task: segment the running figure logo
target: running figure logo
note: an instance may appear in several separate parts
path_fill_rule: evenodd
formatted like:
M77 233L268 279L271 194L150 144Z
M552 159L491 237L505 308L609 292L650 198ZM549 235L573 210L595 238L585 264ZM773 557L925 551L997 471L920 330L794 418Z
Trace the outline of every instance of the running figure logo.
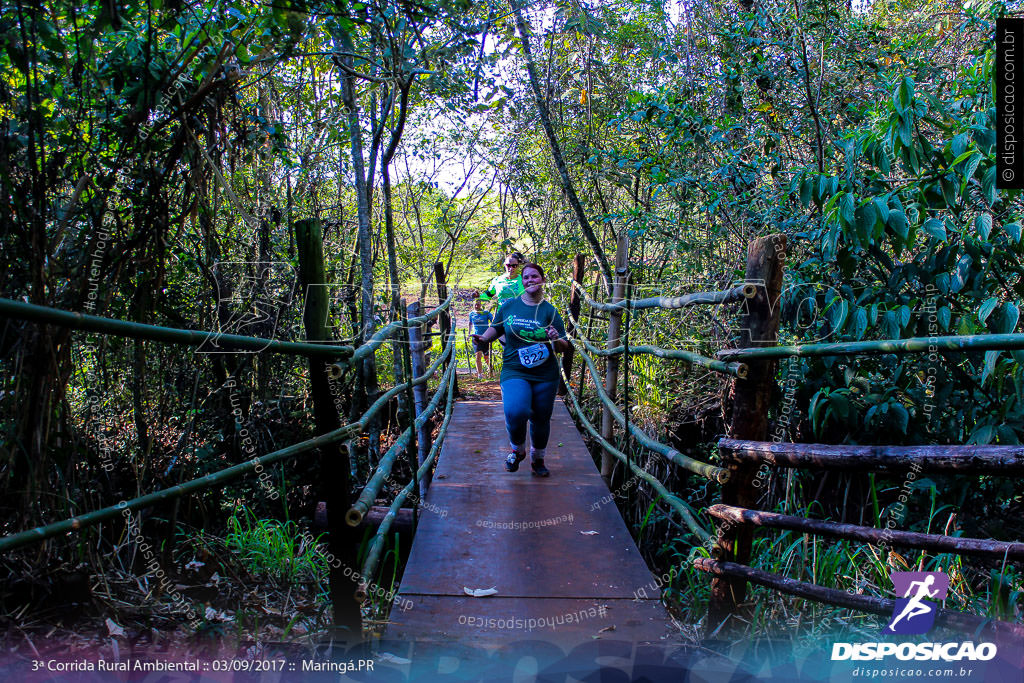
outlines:
M934 623L937 607L934 601L940 601L946 598L949 584L948 576L941 572L893 572L891 576L897 596L903 596L896 598L891 621L884 630L888 633L905 634L922 634L930 630Z

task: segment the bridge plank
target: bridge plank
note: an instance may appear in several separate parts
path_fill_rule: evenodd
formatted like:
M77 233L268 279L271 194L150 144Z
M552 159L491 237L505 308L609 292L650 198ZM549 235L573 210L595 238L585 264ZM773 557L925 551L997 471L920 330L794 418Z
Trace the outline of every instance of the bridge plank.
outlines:
M552 477L544 479L531 476L528 458L515 474L504 471L503 460L508 448L500 401L467 401L458 403L420 521L385 637L433 641L449 639L497 643L534 638L563 642L581 642L604 632L635 641L656 641L670 633L670 622L655 580L645 564L564 405L557 400L546 459ZM499 594L484 598L468 598L462 588L496 588ZM605 615L574 619L566 615L593 615L599 608ZM546 625L561 618L564 623L551 628ZM530 618L538 625L530 631Z

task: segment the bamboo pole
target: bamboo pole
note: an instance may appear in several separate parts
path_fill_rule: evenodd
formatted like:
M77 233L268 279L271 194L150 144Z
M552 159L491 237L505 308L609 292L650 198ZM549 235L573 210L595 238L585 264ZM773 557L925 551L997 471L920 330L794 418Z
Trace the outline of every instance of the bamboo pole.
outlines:
M74 312L7 299L0 299L0 317L28 320L39 323L131 338L198 347L215 343L218 350L229 349L260 351L325 358L350 358L354 352L353 347L300 342L292 342L205 331L171 328Z
M918 337L894 340L876 340L834 343L808 344L792 346L776 346L764 348L748 348L721 350L717 354L719 358L733 360L762 360L794 357L920 353L950 353L995 350L1024 350L1024 333L1006 334L968 335L931 337Z
M629 431L643 447L661 455L669 461L683 468L722 484L729 479L729 470L695 460L664 444L658 442L649 436L634 424L630 422L628 426ZM575 346L590 373L599 398L604 407L616 421L625 426L627 421L601 386L599 379L599 372L592 360L573 338L566 336L567 340Z
M224 469L199 478L75 517L0 538L0 553L32 542L41 541L62 533L77 531L124 514L124 510L138 510L188 494L221 485L236 478L284 459L342 440L358 433L360 429L358 422L341 427L334 431Z
M755 526L790 530L834 538L840 538L862 541L875 545L883 544L942 552L990 557L997 559L1024 560L1024 543L999 541L900 531L816 520L768 512L717 504L708 508L708 513L716 518L735 524L749 524Z
M725 290L712 292L701 292L678 296L670 297L663 296L606 303L597 302L588 295L582 287L578 288L587 304L593 308L610 313L628 308L634 310L658 308L663 309L677 309L697 305L710 305L730 303L755 297L757 289L754 284L745 284Z
M1024 472L1024 446L935 445L931 446L868 446L779 443L730 439L721 439L718 445L723 460L734 463L753 463L768 462L783 467L865 471L876 470L904 472L912 465L928 472L953 472L959 474L985 474L1012 475Z
M453 363L449 363L441 385L421 414L417 416L413 424L404 431L380 459L374 472L364 487L359 497L344 516L348 526L356 527L373 504L385 480L390 474L398 455L406 448L414 431L423 427L436 410L449 380L448 375L455 372L457 366ZM442 363L449 359L454 348L455 335L450 333L444 353L439 354L438 362Z
M711 370L743 379L747 376L749 369L747 363L737 362L728 363L718 360L712 359L690 351L679 349L669 349L648 345L634 346L630 345L629 350L630 354L645 354L671 360L680 360L705 367ZM581 335L580 340L590 354L601 356L606 356L620 354L625 351L625 346L620 346L610 349L601 349ZM569 320L578 324L570 315Z
M647 482L664 501L679 514L685 524L702 542L710 539L710 534L696 519L691 508L682 500L667 490L665 486L652 475L642 469L630 460L626 454L616 448L601 436L598 430L585 416L576 396L572 391L570 386L566 383L568 389L567 394L571 399L576 416L586 431L601 445L602 449L615 457L631 470L635 475Z
M368 582L375 571L385 544L386 537L398 515L402 505L416 486L431 469L438 456L449 426L453 413L454 385L454 373L448 379L445 412L445 417L429 452L423 462L416 471L413 478L404 488L399 491L380 523L378 529L371 542L361 572L363 579L356 594L356 600L360 602L366 601Z
M821 603L888 616L892 614L895 601L876 597L854 594L843 590L831 589L777 575L736 563L705 558L694 558L693 567L720 577L736 577L780 592ZM1009 642L1020 642L1024 637L1024 624L1006 622L939 608L936 615L936 624L978 637L983 635L1004 638Z

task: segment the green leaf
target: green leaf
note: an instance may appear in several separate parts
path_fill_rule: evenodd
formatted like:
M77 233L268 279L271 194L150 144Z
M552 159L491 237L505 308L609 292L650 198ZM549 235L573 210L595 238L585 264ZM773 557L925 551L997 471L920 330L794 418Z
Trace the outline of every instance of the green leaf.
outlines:
M887 223L894 231L898 235L905 241L909 233L909 225L905 213L901 210L891 210L889 214Z
M890 412L897 426L903 434L906 434L909 422L909 413L903 405L897 402L889 403L890 407Z
M841 332L845 324L848 314L848 304L845 299L838 298L833 300L832 306L829 311L829 321L833 331L837 333Z
M890 210L888 206L886 198L882 197L875 197L873 201L878 218L885 224L888 220Z
M844 193L839 200L839 204L840 214L844 222L848 225L853 225L855 218L855 204L854 197L848 193Z
M1001 308L1001 314L996 325L996 333L1009 334L1015 331L1019 318L1019 308L1014 302L1005 302Z
M947 332L950 328L951 318L951 309L947 306L942 306L938 312L938 321Z
M944 241L947 239L947 233L943 221L938 218L929 218L923 225L922 227L925 232L939 240Z
M995 183L997 166L993 165L986 170L982 180L982 190L989 205L994 204L996 200L996 190Z
M903 328L907 327L910 321L911 317L911 311L909 307L910 306L902 305L898 310L899 317L900 321L900 327Z
M964 154L970 141L969 133L960 133L954 137L951 145L951 149L954 156L959 158L950 165L954 165L960 161L960 157Z
M985 445L990 443L995 434L995 429L990 425L983 425L983 426L976 428L967 442L968 445L974 444L979 445Z
M867 312L864 308L859 307L854 316L853 330L852 333L856 340L861 340L868 326L868 319Z
M984 384L988 376L991 375L995 368L1001 351L997 350L990 350L985 353L984 360L984 368L981 380L982 384Z
M982 240L987 240L992 228L992 216L988 213L980 213L975 220L975 229L977 233Z
M995 297L991 297L980 306L978 312L978 318L981 323L984 324L986 320L998 304L998 299Z
M1020 243L1022 232L1021 225L1017 222L1003 224L1002 228L1011 239L1016 243Z
M982 155L978 153L974 153L964 167L964 179L971 179L974 175L982 159Z

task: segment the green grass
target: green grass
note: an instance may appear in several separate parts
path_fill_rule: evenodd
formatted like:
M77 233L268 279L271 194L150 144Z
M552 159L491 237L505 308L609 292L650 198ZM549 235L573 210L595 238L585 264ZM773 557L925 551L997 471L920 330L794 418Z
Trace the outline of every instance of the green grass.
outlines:
M289 583L309 579L314 580L327 575L328 559L315 543L308 542L308 537L300 533L296 524L290 520L283 522L272 519L260 519L245 506L241 506L227 521L226 547L237 555L251 574L266 576Z

